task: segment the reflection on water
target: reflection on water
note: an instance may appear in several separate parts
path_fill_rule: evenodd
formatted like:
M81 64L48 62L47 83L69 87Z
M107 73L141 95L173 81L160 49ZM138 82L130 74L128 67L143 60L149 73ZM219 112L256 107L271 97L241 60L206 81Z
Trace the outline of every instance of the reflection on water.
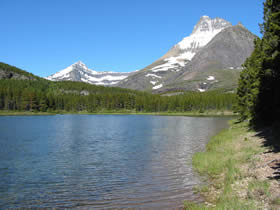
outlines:
M191 158L194 153L203 149L210 136L226 126L227 118L204 118L160 116L108 115L58 115L56 116L10 117L0 117L0 208L35 207L91 207L96 209L111 208L170 208L182 206L184 200L194 200L199 198L192 193L192 187L200 182L191 169Z

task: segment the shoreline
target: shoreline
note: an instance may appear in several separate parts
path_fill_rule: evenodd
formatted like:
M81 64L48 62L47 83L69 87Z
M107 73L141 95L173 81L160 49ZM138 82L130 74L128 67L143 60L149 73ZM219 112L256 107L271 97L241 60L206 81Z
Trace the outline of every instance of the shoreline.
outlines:
M116 112L112 111L112 112L103 111L99 112L67 112L63 111L51 112L45 112L15 111L0 111L0 116L45 116L62 115L66 115L70 114L77 115L143 115L164 116L179 116L200 117L231 117L238 116L238 115L231 111L226 110L224 111L218 111L210 110L212 111L201 112L197 111L185 112L128 112Z
M280 166L280 151L273 150L273 145L268 145L268 139L271 138L271 129L265 128L258 132L250 129L247 123L237 123L232 120L230 123L229 128L222 131L210 139L206 147L205 151L196 153L193 157L193 169L208 181L206 185L195 187L194 192L201 194L205 201L204 203L196 203L185 201L185 209L203 209L207 208L224 209L280 209L280 184L279 180ZM269 133L270 136L264 134L264 132Z

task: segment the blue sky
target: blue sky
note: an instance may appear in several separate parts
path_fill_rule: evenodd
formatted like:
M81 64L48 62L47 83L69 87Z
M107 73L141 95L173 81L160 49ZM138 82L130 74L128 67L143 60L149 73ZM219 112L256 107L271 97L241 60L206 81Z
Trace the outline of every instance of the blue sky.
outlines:
M0 18L1 22L0 37L0 61L19 67L40 76L47 76L67 67L78 60L83 61L89 68L101 71L112 71L125 72L140 69L150 64L164 54L175 44L190 34L194 26L201 16L220 17L230 21L234 25L241 21L245 27L260 37L258 24L262 22L263 10L262 0L236 0L232 1L218 0L143 0L0 0Z

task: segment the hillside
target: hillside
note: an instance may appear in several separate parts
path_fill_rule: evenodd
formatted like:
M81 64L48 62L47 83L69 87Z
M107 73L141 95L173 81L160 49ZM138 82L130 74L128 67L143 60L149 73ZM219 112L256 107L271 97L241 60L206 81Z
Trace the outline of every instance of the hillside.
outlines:
M40 77L33 75L33 74L20 69L14 66L9 65L2 62L0 62L0 79L7 79L24 80L37 80L41 79Z
M152 64L130 76L118 84L118 86L133 89L151 91L154 93L162 93L172 91L184 91L188 90L195 91L204 91L222 88L231 91L236 89L239 75L242 69L242 65L246 59L252 52L254 48L254 39L257 37L240 24L233 26L227 21L220 18L216 18L212 19L204 15L196 25L191 35L185 38L158 60ZM212 80L207 80L208 77L216 78Z

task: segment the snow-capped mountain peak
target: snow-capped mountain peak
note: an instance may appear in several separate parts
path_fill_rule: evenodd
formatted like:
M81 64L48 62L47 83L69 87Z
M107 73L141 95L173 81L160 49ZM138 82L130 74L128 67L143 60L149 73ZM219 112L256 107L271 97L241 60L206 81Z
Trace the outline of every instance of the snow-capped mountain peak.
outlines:
M195 54L198 49L204 46L210 42L214 37L215 36L224 29L233 25L229 22L221 18L217 18L211 19L210 17L206 16L202 16L199 21L195 26L190 36L185 37L181 42L180 42L175 46L178 46L181 50L188 51L188 56L186 56L186 59L191 60L192 58Z
M231 23L221 18L216 18L212 19L208 16L202 16L199 21L195 26L192 32L192 34L197 33L199 33L207 31L213 31L217 30L219 31L227 27L232 26Z
M216 18L212 19L207 15L201 17L197 24L195 25L191 35L186 37L172 48L160 59L161 63L160 65L157 65L150 69L153 72L165 72L170 70L175 71L180 71L188 62L192 60L192 59L199 50L205 46L219 33L224 29L233 25L231 23L221 18Z
M109 71L104 72L100 72L89 69L82 61L78 61L70 66L50 76L46 77L46 79L54 81L80 81L92 84L99 85L103 85L108 86L117 84L120 81L126 78L130 73L109 72Z
M72 65L78 65L83 66L87 67L86 66L82 61L78 61Z
M138 88L141 89L149 88L153 90L158 89L160 90L165 88L166 85L178 75L185 71L185 67L191 63L194 57L206 47L217 35L221 33L228 28L233 27L231 23L221 18L211 18L207 15L202 16L194 27L192 33L188 36L184 38L178 43L171 48L168 52L156 61L150 65L145 68L139 73L132 76L133 78L130 77L118 84L119 86L128 88L137 86L133 84L136 80L139 83ZM142 71L144 76L137 80L134 77L141 75Z

